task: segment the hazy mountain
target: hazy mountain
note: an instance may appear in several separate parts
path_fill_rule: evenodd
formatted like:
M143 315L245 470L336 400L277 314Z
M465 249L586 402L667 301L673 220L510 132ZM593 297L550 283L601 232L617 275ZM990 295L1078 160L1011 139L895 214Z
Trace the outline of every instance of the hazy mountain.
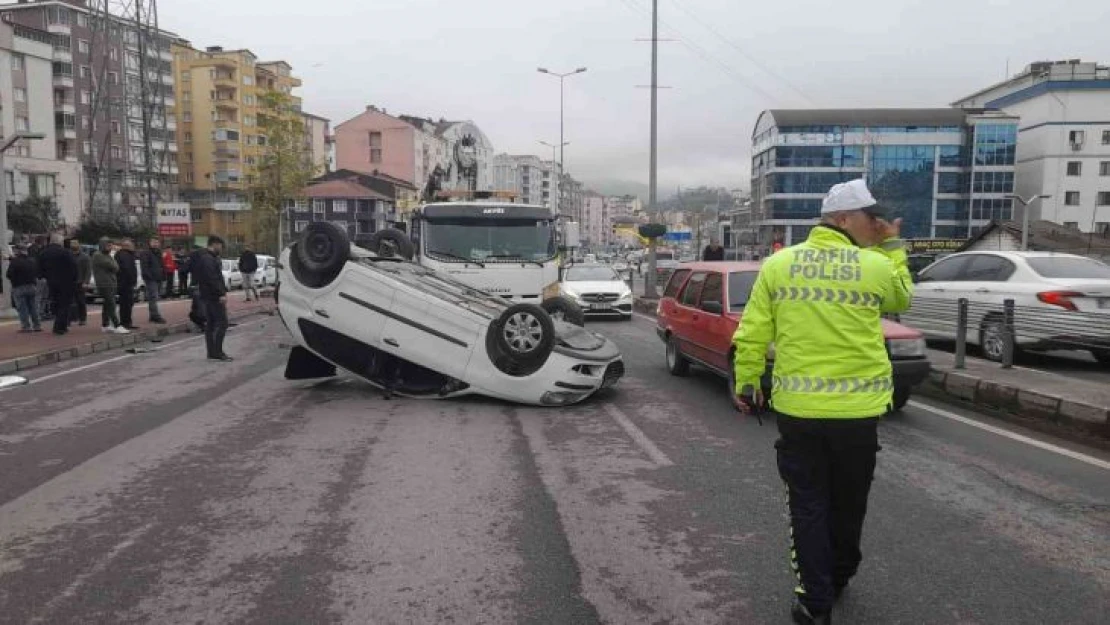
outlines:
M604 195L634 195L639 197L642 201L646 203L648 199L650 190L648 185L644 183L633 181L606 179L585 179L583 182L585 188L593 190ZM664 195L664 190L660 188L660 195Z

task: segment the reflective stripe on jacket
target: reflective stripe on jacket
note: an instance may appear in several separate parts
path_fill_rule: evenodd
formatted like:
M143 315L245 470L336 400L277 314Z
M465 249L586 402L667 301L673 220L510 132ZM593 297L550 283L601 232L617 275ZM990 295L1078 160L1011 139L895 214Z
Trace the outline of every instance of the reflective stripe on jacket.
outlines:
M858 248L847 234L834 227L822 225L813 228L807 241L773 254L762 267L734 337L736 390L739 394L747 386L758 389L765 370L768 347L774 342L775 356L771 402L776 411L799 418L867 418L883 415L892 401L892 371L882 330L881 314L901 312L908 309L914 290L901 240L891 240L875 248Z

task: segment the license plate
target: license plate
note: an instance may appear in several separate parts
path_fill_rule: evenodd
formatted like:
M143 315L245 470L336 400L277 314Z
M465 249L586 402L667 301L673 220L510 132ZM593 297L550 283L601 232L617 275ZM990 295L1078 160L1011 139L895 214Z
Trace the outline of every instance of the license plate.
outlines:
M608 303L592 303L589 307L590 310L611 310L612 305Z

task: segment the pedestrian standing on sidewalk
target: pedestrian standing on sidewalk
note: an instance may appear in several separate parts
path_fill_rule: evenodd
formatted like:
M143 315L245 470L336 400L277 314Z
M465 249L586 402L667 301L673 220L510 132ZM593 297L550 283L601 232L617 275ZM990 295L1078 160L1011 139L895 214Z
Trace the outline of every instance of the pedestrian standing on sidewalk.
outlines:
M179 248L175 257L175 261L178 269L178 295L181 297L186 297L190 295L189 285L190 263L190 259L187 246Z
M167 323L160 313L158 302L161 296L165 276L165 272L163 268L161 242L156 237L149 240L149 248L140 255L141 272L144 283L144 287L148 305L149 319L150 323L163 324Z
M50 302L50 295L48 285L45 278L41 273L41 255L49 241L45 238L40 236L36 236L28 248L28 255L36 264L40 272L36 282L36 292L38 312L40 319L45 320L49 320L53 318Z
M228 326L227 307L227 288L223 277L221 256L224 243L219 236L210 236L208 240L208 248L197 257L191 268L204 309L207 356L211 360L232 361L231 357L224 353L223 342Z
M253 293L255 301L259 299L258 291L254 284L254 277L259 265L257 257L249 245L245 245L244 250L239 259L238 264L238 268L241 274L243 287L248 302L252 300L251 294Z
M881 327L881 314L904 312L909 306L914 289L900 235L901 219L889 223L862 179L832 186L823 202L821 223L814 227L805 242L770 256L761 269L735 335L735 404L743 413L757 412L763 404L761 385L769 345L776 345L771 406L776 415L780 437L775 444L779 472L788 489L792 564L797 576L792 617L796 624L830 623L832 607L861 563L860 540L878 450L877 421L892 408L892 370Z
M76 320L79 326L85 326L87 322L87 299L86 294L92 274L91 259L83 250L78 239L70 239L70 251L74 258L77 268L77 281L74 294L74 301L76 305ZM71 323L75 320L71 319Z
M130 332L121 325L117 312L117 298L119 266L112 253L112 244L109 239L105 238L99 241L99 251L94 254L91 260L93 275L98 295L102 300L101 323L103 332L110 333L126 334Z
M36 263L27 253L26 246L16 244L13 248L14 255L10 260L6 275L12 286L12 294L17 310L21 327L20 333L38 332L42 331L37 300L37 282L39 273Z
M165 285L163 291L163 299L167 299L172 297L174 293L174 279L177 272L177 265L174 252L167 248L163 253L161 261L163 266L163 270L165 278Z
M133 322L133 311L135 300L135 295L138 284L139 274L133 241L127 237L120 241L120 248L117 252L115 258L119 267L118 280L119 315L122 326L130 331L138 329Z
M61 234L51 235L50 242L40 254L39 267L40 275L46 280L51 300L51 307L54 313L53 334L60 336L68 333L70 307L73 299L78 277L78 268L71 252L62 246L64 238Z

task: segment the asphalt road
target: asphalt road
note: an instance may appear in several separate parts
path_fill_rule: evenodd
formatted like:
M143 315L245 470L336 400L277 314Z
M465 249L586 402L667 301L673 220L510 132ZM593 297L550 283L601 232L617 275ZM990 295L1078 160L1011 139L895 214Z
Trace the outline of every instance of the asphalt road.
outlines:
M32 383L0 394L0 623L787 623L791 590L783 488L774 469L775 425L742 418L730 410L722 381L704 372L681 380L665 373L661 348L647 320L590 324L619 341L630 372L616 390L574 409L530 409L479 399L451 402L386 400L365 385L346 378L324 383L286 382L282 377L284 328L266 316L233 328L227 344L235 363L208 363L195 336L145 355L113 354L33 372ZM864 540L865 563L836 612L838 623L1107 623L1110 590L1110 466L1097 451L1039 446L967 424L968 413L943 415L916 406L882 424L880 458Z

